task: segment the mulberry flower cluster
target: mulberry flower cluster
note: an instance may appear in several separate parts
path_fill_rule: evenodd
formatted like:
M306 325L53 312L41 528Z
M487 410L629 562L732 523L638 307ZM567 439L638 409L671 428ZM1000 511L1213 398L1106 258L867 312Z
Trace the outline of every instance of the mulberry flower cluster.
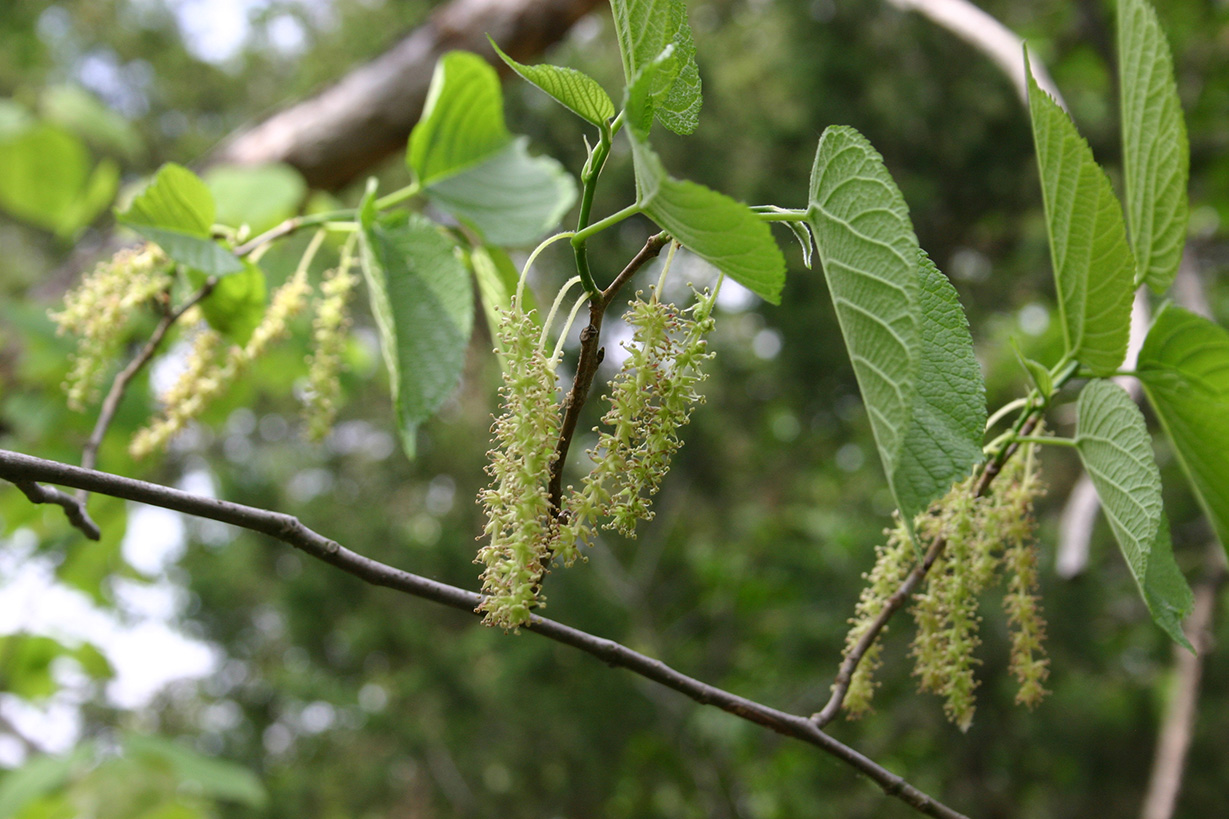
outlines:
M943 696L945 715L962 730L970 728L975 710L976 666L981 662L973 655L980 642L979 596L1001 578L1007 583L1003 603L1008 618L1011 646L1009 669L1019 684L1016 702L1032 707L1047 693L1043 686L1049 662L1044 653L1045 624L1037 591L1038 550L1034 538L1033 505L1044 490L1030 444L1026 453L1008 462L995 481L993 492L974 498L975 479L965 480L913 522L918 543L924 552L943 540L945 547L928 572L923 590L915 594L912 610L917 629L911 648L920 689ZM869 574L846 639L847 657L909 573L915 558L905 527L898 525L878 550L876 564ZM879 664L879 646L874 644L864 655L851 680L844 703L847 715L854 719L869 710L875 686L873 675Z
M225 349L225 339L211 328L200 328L195 337L186 368L169 390L159 398L163 408L162 415L136 433L129 445L130 454L135 458L141 458L165 447L170 440L203 412L215 398L237 379L248 365L262 355L270 345L289 333L289 322L305 309L311 289L305 269L301 268L276 291L264 316L244 346L232 345Z
M338 398L341 390L340 381L342 358L350 323L347 305L350 296L359 281L359 276L351 272L353 258L348 252L343 254L340 264L326 274L320 285L320 295L316 300L313 324L313 351L308 361L308 386L304 409L308 438L317 441L323 439L331 428L336 414Z
M491 428L496 446L489 452L486 470L493 482L479 494L479 501L485 508L488 519L482 535L488 542L480 548L475 562L485 566L482 576L485 599L479 607L486 624L512 630L529 621L531 610L544 604L540 594L541 581L550 558L555 525L548 493L551 466L557 457L555 449L561 423L556 399L557 381L552 364L538 344L539 331L532 312L524 312L515 298L509 310L502 311L499 334L505 356L502 413Z
M653 519L652 497L657 493L675 452L681 447L680 428L689 422L694 405L703 400L696 387L707 377L700 368L713 354L707 350L706 336L713 328L712 310L716 295L708 292L700 294L695 304L686 311L638 292L623 320L635 331L623 366L610 384L609 409L601 419L606 428L600 432L597 446L589 453L595 464L578 491L573 489L565 503L566 522L561 525L557 553L568 564L578 555L579 545L591 541L596 525L633 537L637 523Z
M136 309L165 293L172 285L172 265L160 248L152 244L121 250L110 259L100 264L66 295L64 310L51 314L60 334L71 332L79 337L78 346L71 359L72 366L64 384L68 406L77 411L84 411L86 405L96 399L99 386L107 369L117 356L128 324Z

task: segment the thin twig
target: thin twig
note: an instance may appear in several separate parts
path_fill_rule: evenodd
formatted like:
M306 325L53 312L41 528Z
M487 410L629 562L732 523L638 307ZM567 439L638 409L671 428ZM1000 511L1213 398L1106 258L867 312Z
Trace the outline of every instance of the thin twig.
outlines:
M474 614L483 596L392 567L356 553L311 530L293 516L193 494L160 485L47 460L0 449L0 479L24 483L44 481L142 503L221 522L268 535L371 584L385 587ZM740 718L817 747L871 779L885 792L924 814L939 819L965 819L962 814L942 804L857 751L827 735L807 717L786 713L689 677L663 663L610 640L534 615L525 629L581 650L613 666L623 667L647 679L677 691L702 704L714 706Z
M216 277L210 277L196 292L176 309L165 314L138 355L131 360L116 376L101 406L98 418L89 439L83 448L81 465L87 469L95 467L98 450L130 383L154 355L170 329L188 310L210 294L216 285ZM79 492L78 498L83 504L88 493Z
M98 526L89 516L81 502L72 496L56 488L42 486L35 481L13 478L12 482L24 493L31 502L36 504L51 503L62 507L69 522L91 540L98 541L101 537L101 532Z
M556 447L557 456L551 467L549 499L556 516L561 511L564 469L581 411L591 390L593 380L602 361L600 334L604 315L611 302L628 280L651 259L655 258L670 240L665 232L650 237L644 246L601 294L600 299L591 299L589 322L580 332L581 347L576 374L569 392L563 403L564 414Z
M810 718L817 727L824 727L834 719L842 707L854 674L865 655L896 612L905 604L946 548L946 538L939 538L930 547L921 562L917 563L894 593L886 600L883 608L841 663L834 681L830 698L821 710ZM984 495L1005 464L1020 447L1014 441L987 464L975 486L974 497L980 497ZM1029 409L1016 434L1027 435L1033 431L1040 418L1040 409Z

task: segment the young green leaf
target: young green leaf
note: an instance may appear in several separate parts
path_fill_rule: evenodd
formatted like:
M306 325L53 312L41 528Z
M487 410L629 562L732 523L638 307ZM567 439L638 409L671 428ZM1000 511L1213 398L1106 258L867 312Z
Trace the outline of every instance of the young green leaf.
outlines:
M576 200L576 183L559 162L550 157L530 155L527 150L527 137L519 137L479 165L435 182L424 191L430 200L476 230L492 245L517 246L532 244L559 223Z
M212 291L200 304L200 308L209 326L239 346L245 345L264 316L267 303L267 283L261 268L243 259L241 272L218 278ZM198 270L188 269L188 277L193 286L198 288L204 285L208 276Z
M453 51L442 56L436 65L422 116L411 132L406 160L420 185L424 186L483 162L504 148L513 139L504 122L502 93L496 71L480 57L469 52Z
M119 221L159 246L176 262L210 276L220 276L240 272L245 268L232 252L210 238L216 211L213 198L204 182L188 169L173 163L167 163L161 167L149 185L133 199L128 208L115 214Z
M700 77L695 60L695 47L687 18L684 0L610 0L624 68L626 85L630 88L646 66L657 60L668 46L673 46L673 55L678 67L669 76L661 75L661 81L653 85L649 93L649 103L659 121L668 129L680 134L691 134L698 125L698 117L702 102Z
M616 114L613 103L603 88L592 78L578 70L546 64L529 66L520 63L510 57L500 49L493 39L488 37L494 50L503 61L524 79L542 90L583 119L601 128Z
M1137 262L1136 283L1145 282L1159 295L1173 282L1185 244L1188 214L1187 185L1189 170L1189 146L1170 51L1154 10L1146 0L1118 0L1118 58L1127 218Z
M1181 631L1181 620L1192 608L1192 594L1173 559L1162 502L1160 474L1155 462L1144 417L1125 390L1108 380L1093 380L1081 391L1077 406L1076 447L1096 490L1121 550L1155 622L1180 644L1190 647Z
M888 480L907 521L923 508L904 504L902 496L913 504L920 495L895 484L911 422L923 347L918 245L904 199L878 153L857 130L842 126L827 127L820 140L812 173L807 218L814 234L818 252Z
M1095 163L1091 150L1065 112L1037 84L1030 72L1028 76L1029 101L1060 312L1067 353L1097 374L1111 374L1122 362L1127 348L1135 263L1126 239L1122 209L1103 170Z
M773 304L779 304L785 277L784 258L769 229L746 205L697 183L675 179L667 175L659 159L649 146L633 137L632 142L638 193L637 203L645 213L686 248L718 268L732 279Z
M933 500L946 494L954 483L966 477L974 465L983 460L982 442L987 418L984 380L976 358L967 320L955 289L924 252L919 249L921 344L916 393L892 485L902 511L925 510Z
M417 426L431 416L454 390L461 376L473 321L472 283L452 241L431 222L417 215L400 212L377 218L371 193L360 208L361 224L360 240L362 267L389 377L403 448L413 458Z
M111 161L103 161L91 174L89 154L84 143L74 135L49 124L15 126L10 134L0 135L0 207L19 218L64 237L69 237L93 220L113 200L118 184L118 169Z
M1179 460L1222 545L1229 551L1229 422L1229 332L1215 323L1170 304L1159 312L1141 350L1137 367L1137 374L1160 421L1172 442Z

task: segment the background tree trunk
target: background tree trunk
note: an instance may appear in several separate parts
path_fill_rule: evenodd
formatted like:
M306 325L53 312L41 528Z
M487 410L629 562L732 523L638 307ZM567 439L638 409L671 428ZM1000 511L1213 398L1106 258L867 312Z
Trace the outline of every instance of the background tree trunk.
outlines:
M600 4L600 0L455 0L437 10L428 21L379 57L354 69L323 91L227 138L208 159L209 163L255 164L284 161L299 170L312 188L339 189L360 176L385 157L403 148L409 132L421 114L435 63L441 54L457 48L481 53L503 72L507 68L496 58L486 39L489 33L511 57L524 61L536 56L561 38L576 21Z

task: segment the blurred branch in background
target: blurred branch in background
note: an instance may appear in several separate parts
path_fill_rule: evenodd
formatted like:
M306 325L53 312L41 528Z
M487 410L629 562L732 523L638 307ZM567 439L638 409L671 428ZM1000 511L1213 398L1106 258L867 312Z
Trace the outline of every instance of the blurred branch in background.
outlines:
M967 0L886 0L889 4L906 11L915 11L956 35L982 52L1008 76L1021 99L1027 107L1027 90L1023 59L1024 40L993 17ZM1040 87L1049 94L1065 109L1066 105L1062 96L1045 67L1035 55L1030 53L1029 60L1031 70Z
M434 13L428 21L384 54L355 69L313 97L282 110L226 139L207 160L211 163L256 164L285 162L299 170L311 188L339 189L360 176L378 162L404 147L408 134L420 116L436 62L445 51L461 49L480 53L505 75L510 69L492 53L487 38L488 33L513 58L524 62L559 41L575 22L600 4L598 0L454 0Z
M1186 634L1198 653L1194 654L1175 646L1175 675L1160 732L1149 782L1141 813L1141 819L1172 819L1181 790L1196 719L1203 665L1207 654L1213 647L1213 634L1217 597L1229 577L1223 550L1214 540L1208 547L1204 577L1194 588L1194 610L1186 625Z

